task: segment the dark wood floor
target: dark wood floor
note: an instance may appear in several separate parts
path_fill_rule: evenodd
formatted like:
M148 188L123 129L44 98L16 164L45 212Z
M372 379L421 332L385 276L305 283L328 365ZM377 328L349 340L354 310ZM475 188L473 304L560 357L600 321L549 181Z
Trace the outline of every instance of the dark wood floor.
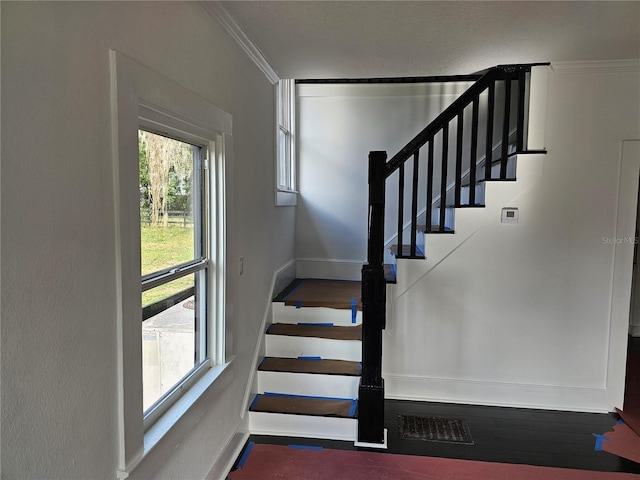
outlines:
M385 404L385 425L388 430L388 453L393 453L536 465L614 472L640 473L640 464L629 461L603 451L594 451L595 441L594 433L601 434L612 429L618 418L616 414L594 414L436 403L387 400ZM436 416L465 419L474 441L474 445L466 445L403 439L399 438L397 418L399 414L426 416ZM339 449L355 450L353 443L347 442L301 438L252 435L248 440L258 443L308 445Z
M595 435L610 431L619 418L616 414L596 414L437 403L387 400L385 404L385 425L388 431L388 453L417 455L512 463L613 472L624 472L640 474L640 464L624 459L603 451L595 451ZM397 417L401 414L457 418L466 420L474 441L473 446L405 439L399 438ZM340 449L355 450L353 443L347 442L299 438L252 435L248 440L258 443L308 445ZM629 346L630 353L640 351L640 338L631 338ZM636 377L640 372L629 372Z

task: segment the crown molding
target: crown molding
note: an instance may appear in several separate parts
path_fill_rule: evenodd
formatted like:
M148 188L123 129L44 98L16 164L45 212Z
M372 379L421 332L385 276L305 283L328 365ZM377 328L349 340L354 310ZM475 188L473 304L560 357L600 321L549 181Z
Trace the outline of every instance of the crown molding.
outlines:
M202 1L201 4L207 12L211 15L245 52L248 56L258 67L272 84L277 84L281 78L258 47L255 45L221 3L216 1Z
M587 61L578 61L552 62L550 67L553 72L557 74L584 73L603 73L626 72L636 72L640 71L640 59L624 59L620 60L609 60Z

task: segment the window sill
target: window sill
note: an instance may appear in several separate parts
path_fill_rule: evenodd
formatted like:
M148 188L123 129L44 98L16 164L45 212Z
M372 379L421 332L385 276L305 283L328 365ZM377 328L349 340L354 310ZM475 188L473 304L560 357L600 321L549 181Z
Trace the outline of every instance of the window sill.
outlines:
M117 471L117 478L121 480L127 478L145 459L154 450L161 445L172 450L178 445L169 445L168 435L171 430L177 427L182 427L181 423L184 421L185 433L192 428L186 424L195 423L200 419L194 419L196 422L186 422L187 419L197 401L211 388L233 362L234 356L229 361L223 364L214 366L206 373L172 406L149 428L144 435L144 449L142 454L123 470Z
M276 190L276 206L297 206L297 200L298 192L294 191Z

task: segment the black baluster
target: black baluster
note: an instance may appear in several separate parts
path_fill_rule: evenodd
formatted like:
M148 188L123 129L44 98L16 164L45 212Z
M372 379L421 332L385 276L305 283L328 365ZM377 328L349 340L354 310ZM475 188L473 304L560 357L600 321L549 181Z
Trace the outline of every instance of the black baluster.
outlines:
M441 178L440 206L439 219L439 231L443 232L445 229L445 215L446 203L447 181L448 157L449 124L445 123L442 130L442 155Z
M432 227L432 219L433 197L433 172L434 150L433 143L434 141L432 137L428 142L427 178L426 205L425 219L426 223L426 231L431 233Z
M509 146L509 130L510 124L511 102L511 75L509 72L505 72L504 77L505 88L504 111L502 134L502 141L500 171L500 179L507 179L508 148Z
M472 124L470 154L469 189L469 204L473 206L476 202L475 198L476 192L476 174L477 152L478 128L479 104L479 97L477 97L473 100L472 111Z
M492 176L492 172L491 172L493 160L493 130L494 118L495 96L495 81L492 81L488 87L487 123L486 138L485 170L485 180L491 180Z
M397 248L396 257L399 258L403 256L403 225L404 203L404 188L405 170L405 166L404 162L399 165L398 197L398 201L397 232Z
M525 112L525 91L526 85L525 81L526 71L518 71L518 88L517 123L517 140L516 151L520 152L524 151L524 134Z
M416 238L417 234L417 211L418 189L419 156L419 149L414 154L412 192L411 228L411 256L416 256L416 246L417 242Z
M462 161L463 139L464 121L463 123L464 108L457 114L457 130L456 155L455 189L454 202L455 207L460 206L461 202L462 174Z

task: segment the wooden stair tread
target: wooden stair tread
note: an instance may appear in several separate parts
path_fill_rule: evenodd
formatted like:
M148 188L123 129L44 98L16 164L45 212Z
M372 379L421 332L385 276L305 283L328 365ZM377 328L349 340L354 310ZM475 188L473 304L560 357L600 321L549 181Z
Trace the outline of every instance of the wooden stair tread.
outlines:
M447 205L446 209L447 208L485 208L485 204L476 203L474 204L464 204L460 203L462 204L455 204Z
M351 309L355 308L359 311L362 311L361 296L361 282L344 280L318 279L309 278L307 279L299 279L295 288L290 291L283 300L286 306L307 307L323 307L337 309Z
M402 245L402 248L400 257L409 258L423 259L425 258L423 250L420 246L416 246L416 253L413 257L411 254L411 245ZM391 254L398 257L398 245L392 245L390 249Z
M428 233L445 233L452 234L455 232L452 228L444 226L444 230L440 230L440 226L436 224L432 225L431 227L431 231L427 232L426 229L426 225L422 224L423 225L417 225L417 230L421 232Z
M269 335L277 335L321 338L339 340L356 340L360 341L362 337L362 329L361 325L353 326L331 326L308 324L293 324L275 323L268 328L266 333Z
M321 374L334 375L361 376L360 362L332 359L298 358L265 357L257 369L263 371L299 373Z
M250 407L250 411L257 412L290 414L333 417L352 418L356 418L357 400L345 399L339 399L319 397L312 397L293 395L266 393L256 395L256 396Z

